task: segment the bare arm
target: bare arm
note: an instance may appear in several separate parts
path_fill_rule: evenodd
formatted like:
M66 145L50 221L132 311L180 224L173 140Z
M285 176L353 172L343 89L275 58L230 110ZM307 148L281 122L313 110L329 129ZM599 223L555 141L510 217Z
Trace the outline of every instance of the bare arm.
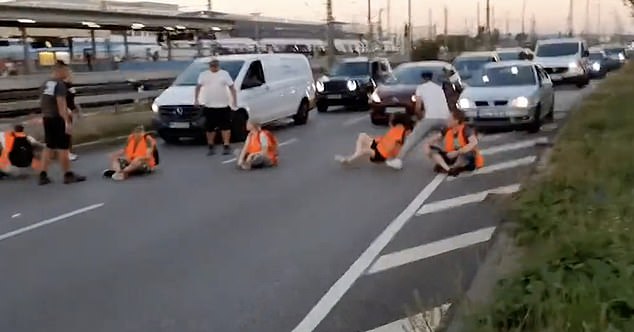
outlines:
M459 154L464 154L473 151L476 147L478 143L478 139L476 135L474 134L472 134L468 139L468 144L458 150Z
M197 84L195 89L194 104L195 105L199 105L199 97L201 89L201 84Z
M415 109L414 110L415 114L419 120L423 119L424 118L424 114L423 105L421 97L416 97Z
M246 160L247 154L247 149L248 143L251 137L251 134L249 134L246 139L244 143L241 151L238 158L237 157L237 162L239 166L242 166Z
M70 122L70 116L68 112L67 111L67 107L66 96L58 96L57 98L56 96L56 101L59 115L63 118L66 123Z
M232 83L229 87L230 92L232 97L233 106L236 107L237 107L237 95L235 87L234 83L233 85Z

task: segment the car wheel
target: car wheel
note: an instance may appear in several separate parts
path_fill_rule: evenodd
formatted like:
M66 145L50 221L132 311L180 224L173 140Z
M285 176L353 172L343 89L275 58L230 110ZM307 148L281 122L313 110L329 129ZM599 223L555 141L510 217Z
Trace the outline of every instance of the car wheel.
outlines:
M327 105L319 104L318 103L317 108L318 112L323 113L327 112L328 111L328 107Z
M233 142L243 142L247 136L246 123L249 117L247 112L243 109L239 109L233 113L232 117L231 140Z
M293 116L294 124L297 125L303 125L307 123L309 115L309 109L308 102L304 100L303 100L299 106L297 113Z
M533 122L528 125L528 129L526 130L530 133L536 133L540 131L542 123L541 116L541 108L539 105L536 110L536 111Z

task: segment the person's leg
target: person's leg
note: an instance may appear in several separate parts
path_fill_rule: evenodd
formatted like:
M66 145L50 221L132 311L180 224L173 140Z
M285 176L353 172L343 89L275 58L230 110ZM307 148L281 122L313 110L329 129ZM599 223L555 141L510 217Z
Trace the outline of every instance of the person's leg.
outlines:
M429 156L432 161L443 170L446 172L449 172L451 168L448 164L446 159L443 155L438 152L434 151L432 151Z
M69 184L78 182L82 182L86 180L85 176L76 175L71 169L71 163L69 154L70 142L71 136L65 133L65 126L64 128L64 132L59 138L58 148L56 151L59 162L62 169L64 173L64 183Z
M372 137L365 133L360 133L357 139L355 146L355 150L353 154L347 157L338 156L337 160L343 163L351 163L363 157L372 157L375 153L371 148L373 140L374 141Z
M138 159L134 160L118 171L112 176L112 179L117 180L124 180L135 174L140 174L144 173L147 168L147 164L142 160Z
M425 137L430 132L434 129L438 128L444 124L445 120L437 119L421 119L416 125L411 133L407 137L397 157L393 159L385 161L387 165L395 169L401 169L403 159L408 155L412 148L421 142Z
M47 173L49 167L54 155L54 150L58 148L59 143L58 139L60 135L59 131L63 129L63 120L56 118L43 118L42 120L46 145L42 152L42 162L40 174L39 179L39 185L45 185L51 183L51 181ZM62 128L60 128L60 120L61 122Z
M226 108L218 111L219 115L219 127L221 131L221 134L223 142L223 154L228 156L231 152L230 150L231 128L231 120L232 112L230 108Z
M215 114L213 109L208 108L204 108L203 112L205 117L205 126L206 136L208 148L208 155L214 154L214 149L216 134L217 123Z

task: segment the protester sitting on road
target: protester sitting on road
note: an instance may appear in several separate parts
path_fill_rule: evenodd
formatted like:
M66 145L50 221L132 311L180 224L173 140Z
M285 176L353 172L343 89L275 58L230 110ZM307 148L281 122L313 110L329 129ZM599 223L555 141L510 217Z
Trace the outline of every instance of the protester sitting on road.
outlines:
M247 129L249 132L244 145L237 159L237 165L241 168L245 170L270 167L276 166L278 162L278 145L277 140L273 134L270 131L262 129L260 123L252 119L247 122Z
M463 112L459 110L452 110L451 115L448 120L448 127L433 135L425 142L423 147L426 155L436 164L434 170L440 173L446 173L452 176L456 176L460 173L466 171L472 171L484 165L484 160L477 148L478 142L476 131L464 124L465 116Z
M146 132L143 126L137 126L128 137L125 148L114 153L111 158L112 164L112 168L104 171L103 176L119 181L127 179L130 175L139 175L148 174L152 172L158 164L158 153L156 141L151 135Z
M397 113L392 115L390 123L390 128L384 136L374 138L365 133L360 133L357 139L355 151L352 155L346 157L339 155L335 156L335 160L343 164L349 164L361 158L369 157L369 160L374 163L383 163L388 159L396 157L399 153L405 141L406 137L411 131L413 126L413 122L410 116L404 113Z
M41 163L40 156L43 149L44 145L25 133L24 126L20 125L16 125L13 129L4 132L0 132L0 178L11 176L17 176L33 170L39 171L41 167Z

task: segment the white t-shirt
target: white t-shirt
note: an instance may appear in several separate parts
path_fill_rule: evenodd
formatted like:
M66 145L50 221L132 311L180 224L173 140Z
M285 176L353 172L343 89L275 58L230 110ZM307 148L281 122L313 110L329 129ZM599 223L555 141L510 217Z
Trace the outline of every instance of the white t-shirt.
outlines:
M216 73L206 70L200 74L198 78L198 83L201 87L199 98L200 103L206 107L213 108L224 108L230 105L229 87L233 85L234 83L228 72L224 70L218 70Z
M445 94L441 86L433 82L429 81L418 86L416 90L416 97L421 99L424 106L425 114L425 118L436 119L446 119L450 116L450 112Z

